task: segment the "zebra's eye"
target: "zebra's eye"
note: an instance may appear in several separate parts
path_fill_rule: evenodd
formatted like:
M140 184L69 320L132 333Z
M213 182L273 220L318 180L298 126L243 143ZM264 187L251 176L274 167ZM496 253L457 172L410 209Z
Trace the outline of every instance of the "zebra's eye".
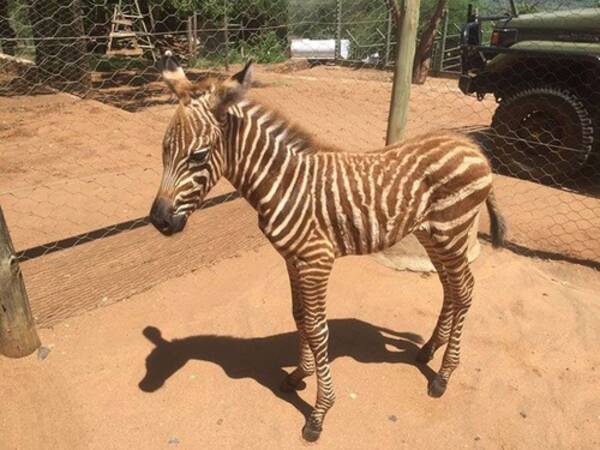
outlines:
M195 163L201 163L205 160L209 153L210 147L203 147L201 148L196 150L191 153L189 157L189 161Z

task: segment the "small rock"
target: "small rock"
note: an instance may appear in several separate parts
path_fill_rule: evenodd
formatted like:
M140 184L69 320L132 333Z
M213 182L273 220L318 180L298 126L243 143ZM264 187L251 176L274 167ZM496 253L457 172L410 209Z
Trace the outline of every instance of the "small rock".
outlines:
M520 413L521 417L526 418L527 418L527 414L525 412L521 411Z
M49 348L42 346L38 348L37 355L37 359L41 361L47 358L51 350Z
M388 418L389 421L393 422L397 422L397 416L393 415L389 415Z
M352 400L353 398L353 400L357 398L357 394L353 393L350 393L349 395Z
M180 441L179 439L175 437L170 437L168 441L168 444L173 445L177 445L181 442Z
M481 440L480 436L476 435L478 436L475 436L474 440L476 441L480 441Z
M221 419L220 417L217 421L217 425L222 425L223 421L222 417Z

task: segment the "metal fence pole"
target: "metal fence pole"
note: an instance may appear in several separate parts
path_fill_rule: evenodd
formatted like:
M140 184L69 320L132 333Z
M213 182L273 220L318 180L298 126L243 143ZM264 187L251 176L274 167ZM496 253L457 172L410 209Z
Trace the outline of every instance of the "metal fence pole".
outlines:
M40 341L36 331L21 271L17 260L4 216L0 207L0 354L14 358L24 357L35 351L40 345Z
M337 0L336 7L336 32L334 58L336 63L341 57L341 49L342 27L342 0Z
M389 113L386 141L387 145L400 141L404 134L407 118L416 42L418 25L420 0L403 0L398 6L398 13L396 19L396 37L397 49L395 65L392 96Z
M198 45L199 41L198 36L198 15L194 10L193 17L193 31L194 45L193 43L194 52L195 56L198 56Z
M435 66L434 71L438 73L443 72L446 49L446 44L448 29L449 14L447 9L444 11L443 26L439 44L438 49L438 55L437 61L434 62Z
M392 11L388 11L388 16L387 25L386 38L385 61L385 67L389 66L390 60L391 45L392 23L393 18L392 15Z
M193 47L194 43L193 38L193 16L191 15L189 16L188 16L186 24L187 32L188 48L188 52L190 60L192 59L194 54Z
M229 35L228 27L229 25L228 4L228 0L224 0L224 29L225 51L225 60L224 62L226 71L229 71L229 54L230 50Z

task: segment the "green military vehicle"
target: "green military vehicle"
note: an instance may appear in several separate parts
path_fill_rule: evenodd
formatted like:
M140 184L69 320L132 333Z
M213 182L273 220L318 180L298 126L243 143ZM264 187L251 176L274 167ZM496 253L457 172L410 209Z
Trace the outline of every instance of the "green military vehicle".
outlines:
M544 181L572 177L592 162L592 156L600 154L600 7L519 15L513 1L511 1L512 13L503 16L481 17L469 6L468 22L462 32L462 72L458 86L464 94L475 94L480 101L488 94L493 94L498 104L491 125L491 157L496 166L513 175ZM490 42L486 45L482 43L482 28L493 22Z

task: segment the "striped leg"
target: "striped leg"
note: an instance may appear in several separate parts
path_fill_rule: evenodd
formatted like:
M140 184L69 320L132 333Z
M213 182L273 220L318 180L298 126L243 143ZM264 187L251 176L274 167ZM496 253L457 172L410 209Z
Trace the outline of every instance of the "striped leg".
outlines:
M332 255L320 253L307 260L296 259L294 263L298 276L298 285L301 292L303 307L302 327L309 346L314 356L318 384L316 404L303 429L303 437L308 441L316 441L321 433L324 417L335 401L335 397L331 377L331 373L328 358L328 341L329 333L327 321L325 304L328 279L332 268L334 259Z
M433 397L440 397L445 392L449 378L459 363L460 357L460 339L465 318L472 301L472 293L474 285L474 279L470 270L466 254L467 244L467 238L466 233L457 240L452 238L453 244L448 247L438 246L437 252L446 272L446 282L452 299L452 323L448 343L439 372L431 382L428 388L429 395Z
M290 260L286 261L291 288L292 302L292 312L298 330L299 338L299 363L296 369L285 377L281 386L281 390L285 392L290 392L304 389L306 385L302 380L306 377L312 375L315 371L315 366L314 357L304 333L303 324L303 319L304 313L298 277L298 272L294 264Z
M426 363L433 359L436 350L448 342L449 337L452 325L453 313L453 308L451 292L446 270L440 259L435 247L435 244L427 234L423 233L415 233L416 237L426 250L437 272L443 288L443 305L437 323L430 339L425 343L416 356L416 360L421 363Z

